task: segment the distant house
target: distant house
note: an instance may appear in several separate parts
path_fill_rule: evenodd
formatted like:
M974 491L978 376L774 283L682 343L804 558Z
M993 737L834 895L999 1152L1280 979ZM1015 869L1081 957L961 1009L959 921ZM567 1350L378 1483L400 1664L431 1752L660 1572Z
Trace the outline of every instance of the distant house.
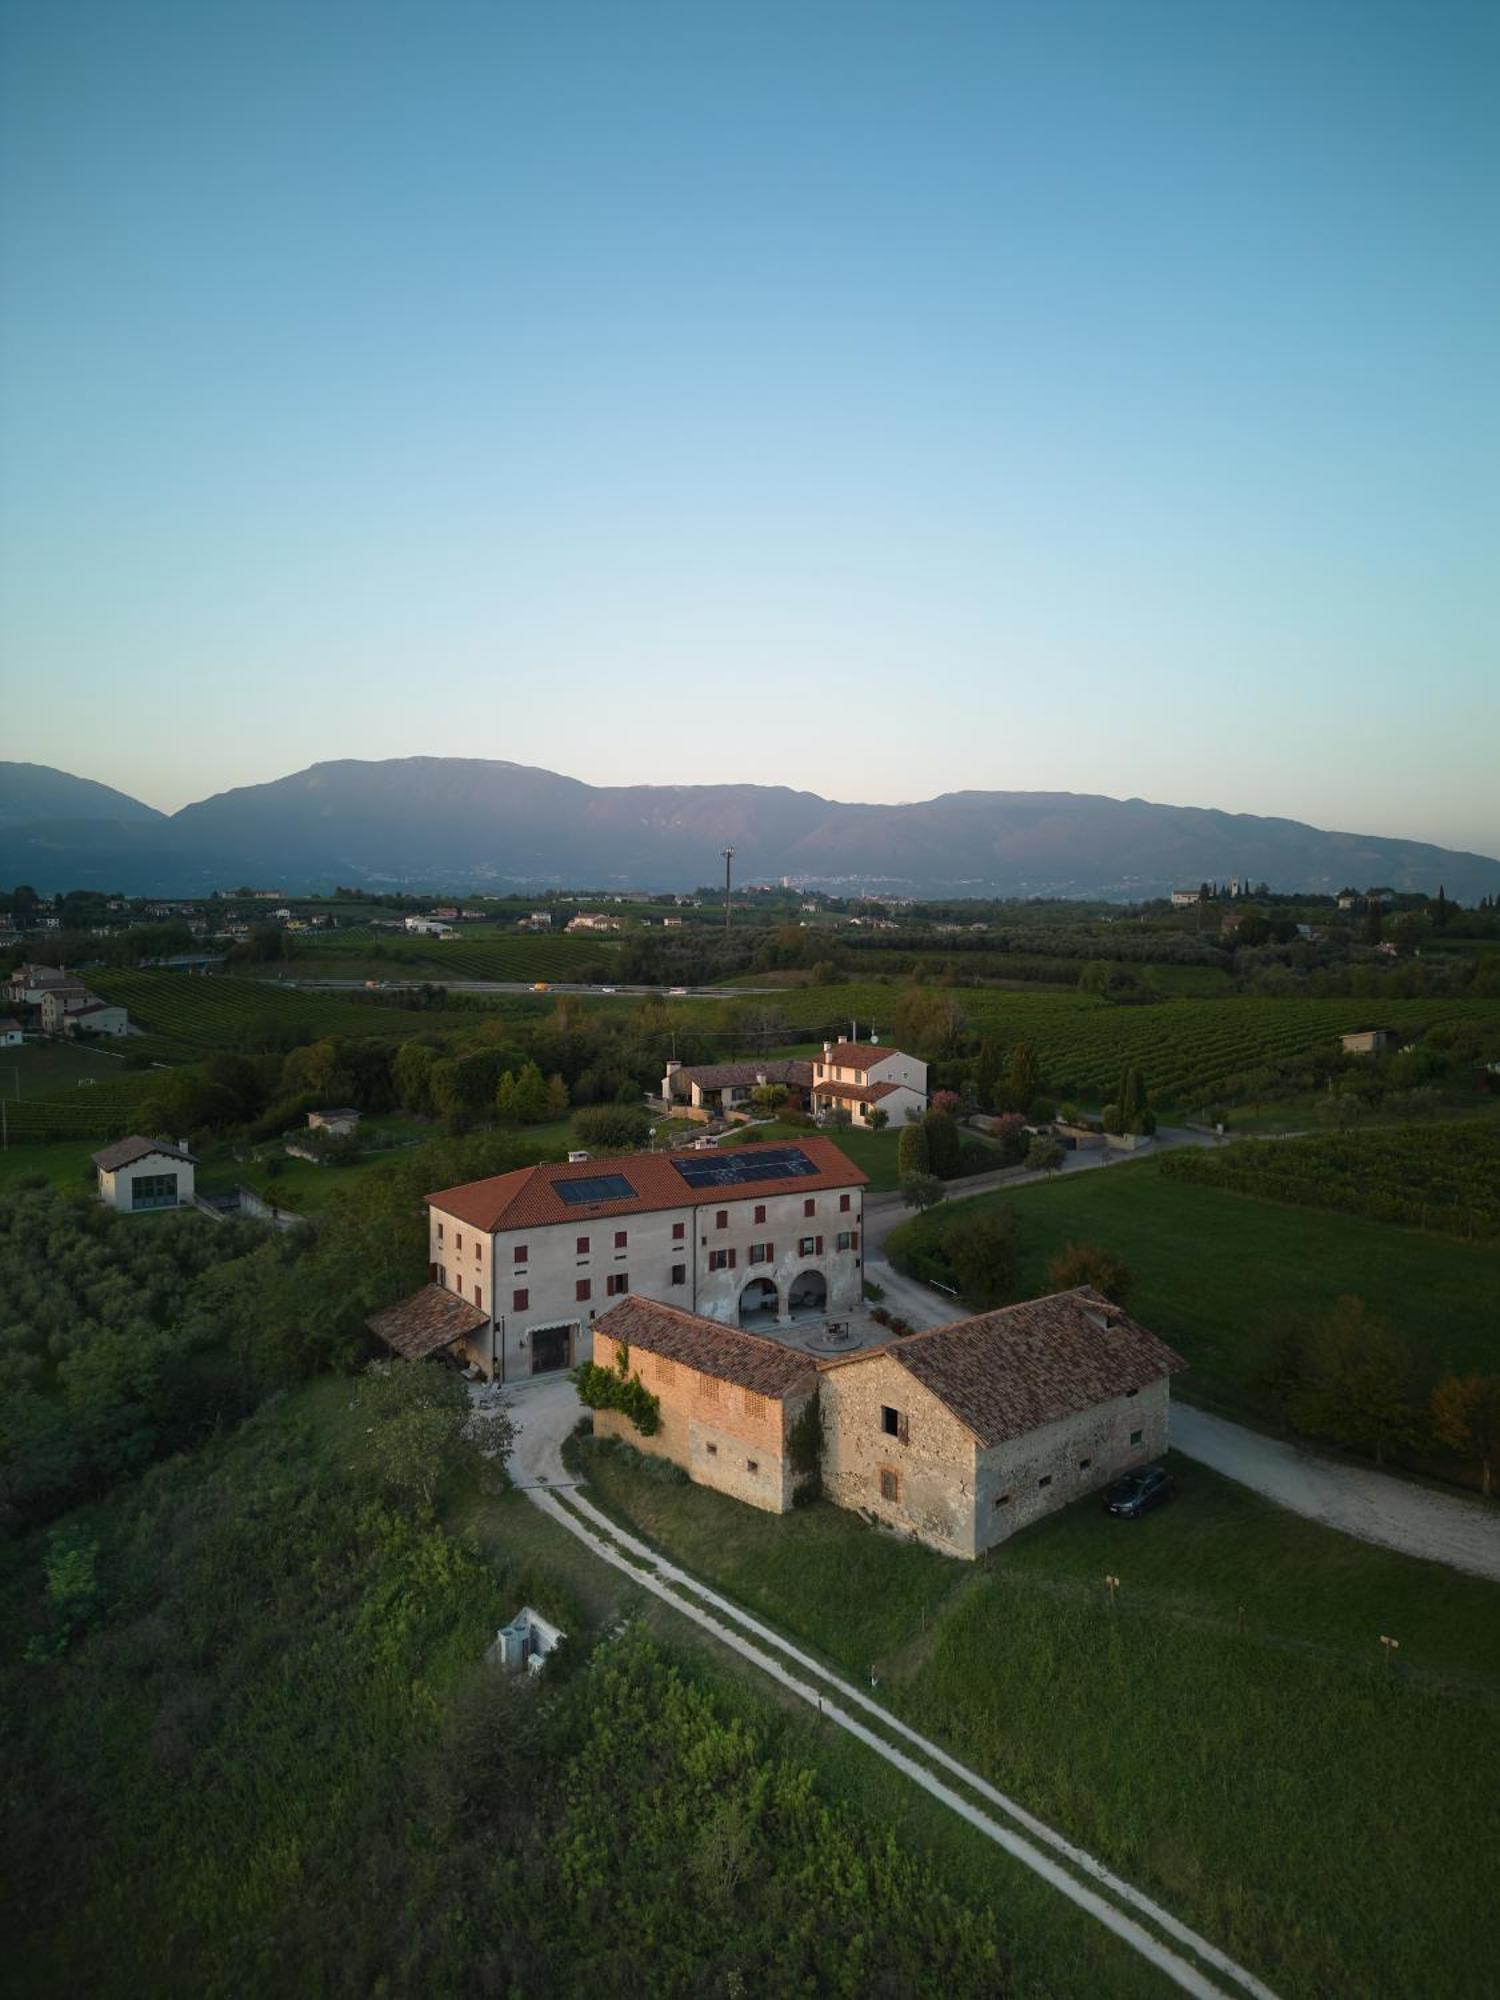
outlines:
M824 1433L823 1485L828 1497L954 1556L975 1558L1020 1528L1159 1455L1168 1445L1169 1377L1184 1365L1181 1357L1094 1290L1081 1287L957 1322L819 1364Z
M80 982L63 967L25 963L15 969L1 990L11 1005L30 1007L40 1006L44 992L61 987L82 986Z
M1351 1055L1380 1054L1395 1046L1398 1038L1395 1030L1382 1027L1375 1027L1350 1032L1340 1036L1343 1052Z
M565 927L567 932L610 932L619 931L622 927L622 919L614 915L602 913L579 913L572 918Z
M122 1212L137 1212L191 1205L194 1197L195 1158L182 1146L174 1146L165 1141L135 1136L120 1140L91 1156L97 1171L99 1196L106 1204Z
M1175 889L1171 891L1171 904L1173 908L1185 908L1195 906L1201 899L1201 890L1195 889Z
M662 918L662 928L667 929L683 929L683 918L671 916Z
M308 1111L305 1117L309 1130L325 1132L334 1137L343 1137L353 1133L361 1122L362 1114L358 1109L350 1107L334 1108Z
M404 920L404 929L409 933L440 938L447 937L455 934L453 922L432 917L413 916L409 915Z
M126 1008L102 1000L90 993L83 1005L68 1013L65 1023L66 1032L124 1037L129 1031L129 1020Z
M853 1124L868 1128L873 1111L883 1111L890 1126L899 1127L922 1117L927 1109L927 1065L919 1059L874 1043L843 1042L835 1044L825 1043L821 1057L814 1059L811 1095L813 1114L825 1116L836 1110L847 1111Z
M763 1060L688 1066L669 1060L662 1082L661 1098L668 1109L682 1107L718 1115L750 1105L752 1092L760 1086L779 1085L787 1091L790 1104L801 1111L810 1108L813 1069L809 1061L794 1059L767 1059Z
M40 1002L41 1026L45 1032L55 1034L63 1032L69 1016L96 999L81 980L72 979L48 985L41 993Z
M22 1045L24 1038L23 1024L11 1017L0 1018L0 1047L14 1047Z
M552 926L552 914L547 911L534 911L518 920L519 927L533 931L543 931L550 930Z

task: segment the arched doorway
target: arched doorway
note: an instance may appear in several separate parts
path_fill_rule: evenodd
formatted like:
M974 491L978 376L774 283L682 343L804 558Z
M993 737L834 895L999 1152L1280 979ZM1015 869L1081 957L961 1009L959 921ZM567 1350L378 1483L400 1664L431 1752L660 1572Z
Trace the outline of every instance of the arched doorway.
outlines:
M753 1326L769 1322L776 1323L779 1311L779 1301L775 1282L763 1277L756 1277L745 1286L739 1302L739 1321L742 1326Z
M807 1270L798 1274L790 1286L788 1297L788 1311L793 1318L822 1315L827 1311L827 1282L822 1272L815 1270Z

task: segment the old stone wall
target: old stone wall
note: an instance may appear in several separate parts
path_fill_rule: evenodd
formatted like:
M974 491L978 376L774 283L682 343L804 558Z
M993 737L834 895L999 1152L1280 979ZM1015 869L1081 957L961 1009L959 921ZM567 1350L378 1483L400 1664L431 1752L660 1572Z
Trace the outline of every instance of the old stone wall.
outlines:
M1169 1400L1168 1382L1164 1379L1131 1396L1123 1396L979 1453L977 1469L975 1553L991 1547L1031 1522L1109 1484L1126 1471L1160 1457L1167 1447Z
M824 1488L837 1505L864 1512L951 1554L973 1555L975 1443L969 1431L889 1354L880 1354L827 1368L821 1378L825 1435ZM894 1413L895 1432L890 1431L885 1411Z

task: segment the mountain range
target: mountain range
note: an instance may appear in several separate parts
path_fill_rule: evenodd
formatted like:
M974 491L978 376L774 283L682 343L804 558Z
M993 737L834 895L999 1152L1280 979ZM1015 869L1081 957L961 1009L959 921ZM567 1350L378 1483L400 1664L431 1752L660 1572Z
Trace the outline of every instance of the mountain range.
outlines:
M497 891L557 887L686 889L719 879L722 847L734 846L737 882L777 879L853 892L962 896L1065 896L1129 900L1235 875L1282 890L1333 891L1347 884L1446 893L1463 901L1500 891L1500 860L1410 840L1321 830L1293 820L1063 792L963 791L904 805L845 804L784 787L743 784L595 786L533 766L471 758L411 758L320 763L272 782L232 789L165 815L114 789L43 766L0 762L0 883L28 882L42 892L88 887L135 895L193 895L246 882L300 894L344 884L378 889Z

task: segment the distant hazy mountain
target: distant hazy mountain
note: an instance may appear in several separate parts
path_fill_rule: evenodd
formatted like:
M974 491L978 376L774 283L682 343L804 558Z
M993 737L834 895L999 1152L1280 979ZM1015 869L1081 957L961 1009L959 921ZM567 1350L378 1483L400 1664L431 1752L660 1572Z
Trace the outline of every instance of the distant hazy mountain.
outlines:
M1295 821L1066 793L962 792L901 806L845 804L781 787L738 785L595 787L537 768L499 761L423 757L376 762L338 761L205 799L167 819L104 787L25 765L0 766L0 881L30 880L36 887L119 887L129 893L188 894L247 880L293 892L350 884L412 888L689 887L718 879L721 847L734 845L737 882L789 877L812 884L903 893L1147 897L1202 880L1242 876L1283 889L1334 890L1347 883L1434 891L1440 882L1460 900L1500 891L1500 860L1393 838L1325 832ZM27 790L37 776L77 790L70 796Z
M20 825L28 822L98 820L125 823L164 822L166 816L130 796L105 785L49 767L27 763L0 761L0 826Z

